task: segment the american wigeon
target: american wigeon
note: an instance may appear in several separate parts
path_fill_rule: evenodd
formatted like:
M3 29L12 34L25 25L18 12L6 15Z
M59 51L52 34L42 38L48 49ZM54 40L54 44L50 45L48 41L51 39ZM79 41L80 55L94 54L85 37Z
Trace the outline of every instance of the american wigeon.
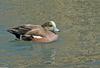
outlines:
M55 33L60 31L59 30L56 26L55 22L54 21L51 21L47 22L42 25L38 25L26 24L19 26L8 29L7 31L15 35L17 39L18 39L29 41L40 42L50 42L54 41L58 39L58 35Z

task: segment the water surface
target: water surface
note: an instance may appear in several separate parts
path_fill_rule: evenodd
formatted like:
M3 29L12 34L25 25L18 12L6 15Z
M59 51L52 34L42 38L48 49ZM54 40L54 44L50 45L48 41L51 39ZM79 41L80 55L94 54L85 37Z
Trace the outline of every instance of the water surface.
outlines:
M98 0L0 0L0 67L17 68L99 68L100 64L100 18L100 10L99 5L100 7L100 1ZM16 26L22 24L30 23L31 24L42 24L45 22L49 21L51 20L55 21L58 27L58 28L62 31L58 33L59 37L59 39L55 42L43 44L44 43L37 43L26 41L21 41L15 40L15 37L6 31L9 27Z

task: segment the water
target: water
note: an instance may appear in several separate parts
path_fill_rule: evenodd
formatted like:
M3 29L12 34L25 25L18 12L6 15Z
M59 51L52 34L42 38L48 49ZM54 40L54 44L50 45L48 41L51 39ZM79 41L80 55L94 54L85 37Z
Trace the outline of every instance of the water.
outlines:
M0 3L0 67L17 68L99 68L100 66L100 23L99 25L100 19L99 20L100 15L100 10L99 5L100 7L100 1L98 0L47 0L49 1L45 0L1 0ZM26 41L21 41L15 40L14 41L15 37L6 31L9 27L16 26L22 24L30 23L31 24L42 24L45 22L49 21L50 20L54 20L61 31L62 32L56 33L59 35L59 39L57 41L50 43L45 43L47 44L41 43L37 43Z

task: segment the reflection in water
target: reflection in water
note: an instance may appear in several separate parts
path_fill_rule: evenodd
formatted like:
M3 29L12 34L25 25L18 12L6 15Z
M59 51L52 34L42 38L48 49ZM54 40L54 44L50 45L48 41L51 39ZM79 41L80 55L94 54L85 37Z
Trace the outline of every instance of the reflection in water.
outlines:
M42 44L40 52L41 54L41 63L47 64L51 64L55 63L56 51L54 48L46 48L44 44L43 46Z

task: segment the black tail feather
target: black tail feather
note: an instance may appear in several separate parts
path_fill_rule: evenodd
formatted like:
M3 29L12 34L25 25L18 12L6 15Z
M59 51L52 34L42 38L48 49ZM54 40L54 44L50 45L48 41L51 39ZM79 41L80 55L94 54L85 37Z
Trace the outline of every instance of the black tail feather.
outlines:
M13 29L8 29L7 31L12 34L16 36L16 38L20 39L20 34L18 34L17 30Z
M20 39L20 35L18 34L13 34L17 37L16 38Z

